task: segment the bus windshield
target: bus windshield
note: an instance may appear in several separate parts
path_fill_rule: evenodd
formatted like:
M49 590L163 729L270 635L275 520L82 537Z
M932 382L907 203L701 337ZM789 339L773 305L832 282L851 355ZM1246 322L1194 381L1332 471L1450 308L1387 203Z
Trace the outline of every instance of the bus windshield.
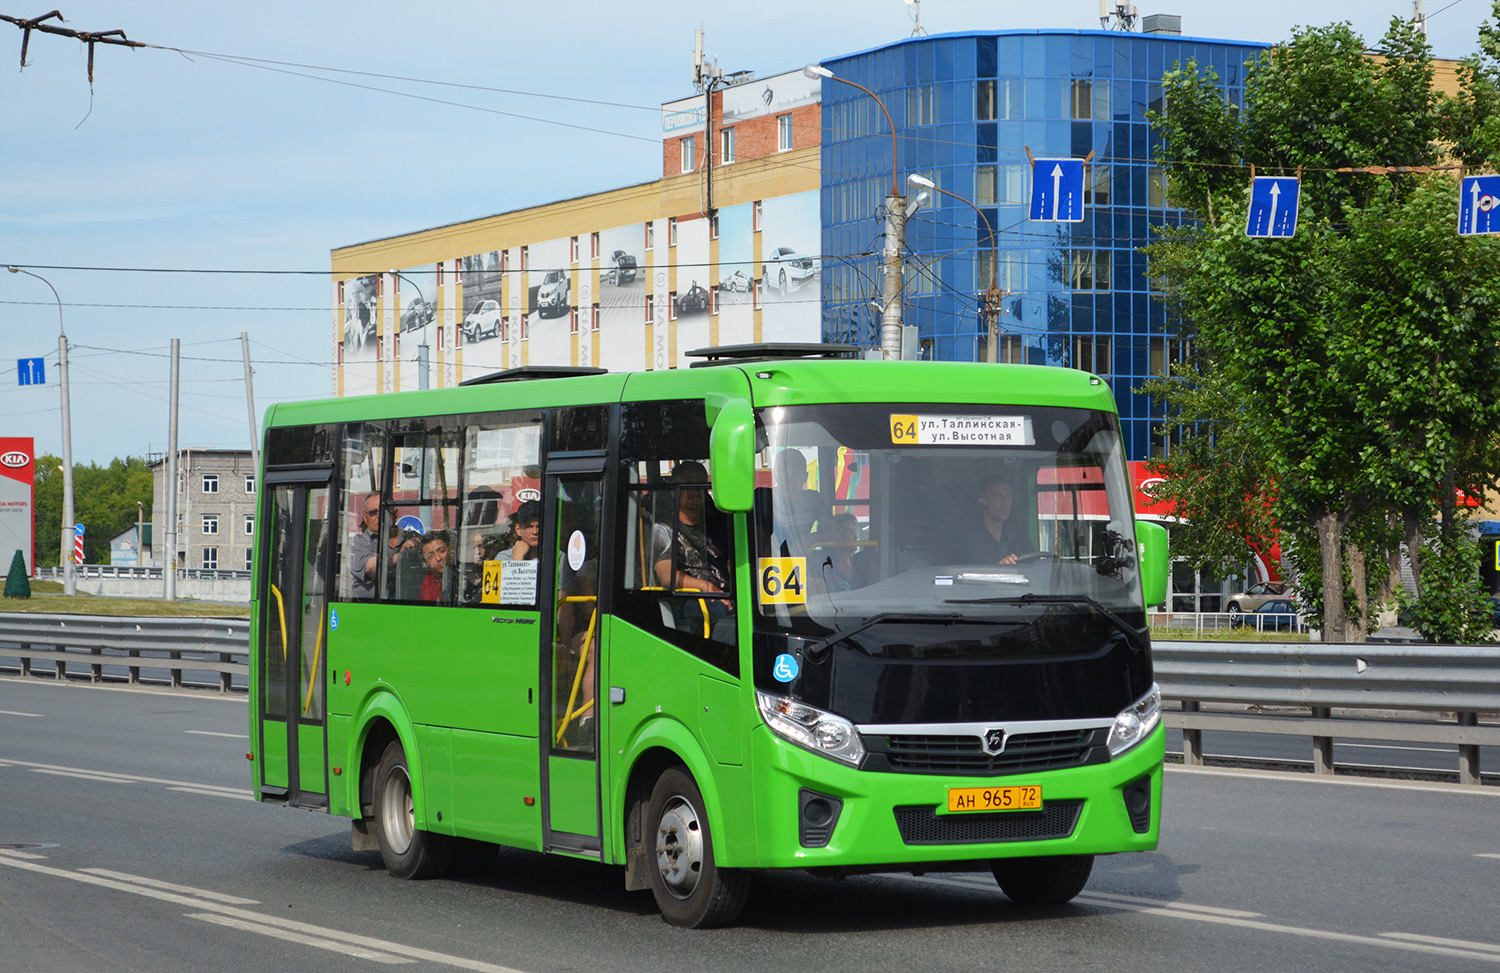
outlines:
M1116 416L1105 411L1043 406L841 404L766 408L757 415L766 437L770 485L756 491L757 628L815 637L889 619L1027 620L1045 612L1102 616L1106 627L1144 629L1131 497Z

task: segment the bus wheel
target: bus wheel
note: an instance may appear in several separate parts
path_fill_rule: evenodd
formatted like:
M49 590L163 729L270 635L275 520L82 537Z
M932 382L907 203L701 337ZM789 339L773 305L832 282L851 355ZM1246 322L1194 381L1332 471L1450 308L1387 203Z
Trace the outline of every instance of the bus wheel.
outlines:
M375 832L382 856L390 874L401 879L436 877L445 873L454 855L451 837L417 829L415 823L412 782L400 741L393 741L386 748L377 766L373 788L375 819Z
M1091 873L1093 861L1092 855L998 859L991 861L992 871L1001 890L1016 904L1026 906L1054 905L1069 902L1083 890Z
M708 928L732 923L746 903L750 877L743 871L717 868L701 793L692 778L682 767L672 767L657 780L647 807L647 821L653 830L648 836L653 848L656 867L648 869L654 898L665 920L675 925L688 928Z

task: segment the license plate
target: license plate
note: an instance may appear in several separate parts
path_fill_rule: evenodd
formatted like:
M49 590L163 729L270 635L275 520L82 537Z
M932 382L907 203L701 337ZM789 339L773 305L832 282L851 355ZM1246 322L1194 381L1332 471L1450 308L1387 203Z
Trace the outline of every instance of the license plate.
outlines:
M987 812L1040 809L1042 805L1042 794L1040 785L1017 785L1012 786L985 788L950 788L948 792L948 812Z

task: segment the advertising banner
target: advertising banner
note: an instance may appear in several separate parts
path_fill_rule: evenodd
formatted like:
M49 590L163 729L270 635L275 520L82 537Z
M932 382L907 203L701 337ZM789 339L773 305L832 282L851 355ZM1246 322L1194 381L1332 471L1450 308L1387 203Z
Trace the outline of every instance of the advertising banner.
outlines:
M34 440L29 437L0 437L0 558L3 562L3 570L8 568L16 550L22 551L28 573L34 572Z

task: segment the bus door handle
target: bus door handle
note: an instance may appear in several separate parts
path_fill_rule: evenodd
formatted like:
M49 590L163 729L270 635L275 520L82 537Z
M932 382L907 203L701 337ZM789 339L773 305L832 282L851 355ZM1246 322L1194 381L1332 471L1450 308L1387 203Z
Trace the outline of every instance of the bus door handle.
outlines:
M617 705L625 703L626 694L624 687L610 687L609 697L611 704Z

